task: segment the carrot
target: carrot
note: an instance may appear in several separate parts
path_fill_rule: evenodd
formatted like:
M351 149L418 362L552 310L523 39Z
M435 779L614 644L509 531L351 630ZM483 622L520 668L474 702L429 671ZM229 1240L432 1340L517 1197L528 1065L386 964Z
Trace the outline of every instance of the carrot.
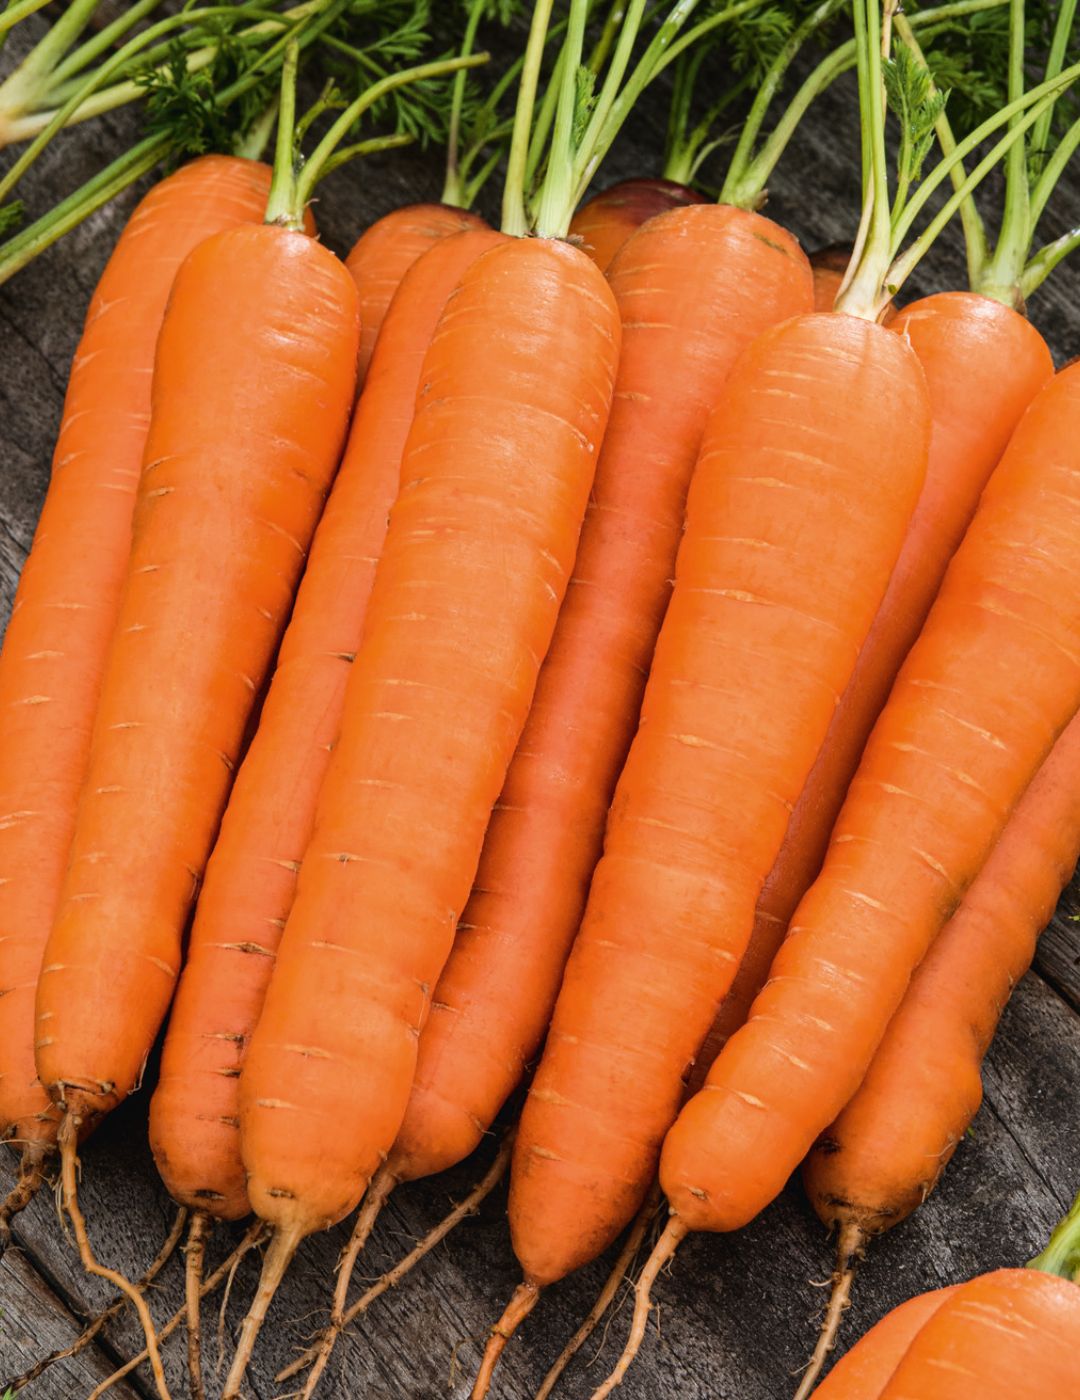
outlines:
M1080 577L1066 540L1071 511L1080 510L1080 472L1072 465L1070 433L1080 408L1080 373L1067 369L1042 391L1021 421L873 734L833 835L823 872L798 909L790 936L748 1023L728 1044L713 1068L705 1094L689 1105L667 1145L666 1179L678 1190L679 1214L732 1229L797 1162L811 1121L850 1099L912 971L982 865L1023 789L1080 702L1080 670L1068 647L1080 624ZM739 1134L750 1130L763 1148L767 1131L774 1154L758 1153L758 1170L719 1188L720 1157L738 1149ZM806 1065L798 1075L778 1075L772 1057L780 1052L780 1027L792 1058ZM829 959L846 975L827 984L807 975L816 959ZM768 1095L769 1115L748 1112L760 1090ZM824 1036L837 997L844 1000L842 1019ZM1015 695L1011 680L1021 669L1029 681L1022 698ZM706 1142L717 1158L716 1166L699 1161ZM705 1192L696 1207L688 1198L690 1182ZM863 986L857 981L866 958L875 965ZM889 938L890 959L883 959L875 936ZM982 682L957 685L961 669ZM723 1115L723 1153L715 1139ZM901 911L893 891L905 890ZM777 1048L763 1055L764 1039Z
M1040 333L1018 312L981 294L956 292L933 295L909 305L889 323L914 349L927 376L933 423L926 481L890 585L816 761L793 812L783 846L760 894L750 946L711 1034L717 1050L742 1025L784 939L795 908L821 868L828 840L872 726L885 702L896 674L924 623L948 565L974 513L982 491L1024 410L1054 372L1050 353Z
M550 1282L602 1251L640 1206L666 1132L678 1109L683 1071L693 1059L749 937L756 888L779 848L788 815L884 590L921 480L929 427L925 388L914 354L896 337L857 318L810 314L762 335L737 363L709 422L694 478L675 583L647 685L639 729L618 786L597 871L520 1129L511 1188L511 1229L528 1287ZM865 460L868 439L882 446L871 464ZM845 415L808 407L843 402ZM785 678L801 671L807 677L796 687Z
M463 231L487 228L486 222L479 216L460 209L438 204L415 204L396 209L379 219L359 237L346 258L346 266L353 278L359 294L361 337L357 382L364 383L380 330L393 297L405 274L422 255L441 240Z
M6 1242L11 1214L35 1191L55 1141L57 1114L37 1075L34 1060L33 1007L37 976L63 878L108 642L117 615L131 536L131 519L150 411L150 374L155 344L175 272L191 249L212 233L261 217L270 185L267 166L228 157L208 156L187 165L155 186L134 211L97 285L70 377L48 494L17 593L0 658L0 924L0 1132L22 1148L23 1164L19 1186L0 1212L0 1249Z
M466 267L501 238L491 230L478 229L447 238L424 254L406 274L384 323L333 490L318 529L256 734L238 774L206 872L165 1042L159 1084L150 1103L150 1138L159 1171L173 1198L197 1212L196 1218L237 1219L250 1210L239 1143L239 1074L269 981L278 942L293 900L301 857L312 834L317 798L340 727L346 679L359 643L368 599L394 496L425 350L442 307ZM198 1288L198 1255L187 1254L191 1287Z
M97 1273L74 1190L76 1139L132 1091L169 1002L179 967L181 934L222 812L251 708L276 649L304 558L340 453L351 408L359 327L355 289L342 264L302 231L304 200L282 179L292 148L279 158L264 225L231 229L199 244L178 272L157 346L151 413L124 589L103 676L67 868L37 987L35 1047L39 1077L63 1115L59 1130L65 1199L85 1266ZM159 1389L166 1390L143 1301L139 1299Z
M577 210L570 224L570 237L594 260L601 271L607 272L617 253L634 231L653 217L670 209L707 202L705 197L689 187L666 179L635 178L621 181L592 197Z
M946 1301L958 1292L958 1285L915 1296L894 1309L883 1318L840 1360L814 1392L818 1400L880 1400L882 1389L894 1373L897 1365L923 1327Z
M804 1183L822 1223L841 1231L837 1278L846 1294L854 1265L871 1237L895 1226L921 1204L932 1191L982 1102L980 1066L1012 989L1030 965L1037 940L1080 856L1080 718L1073 718L1027 790L977 879L915 974L900 1009L893 1018L859 1090L803 1163ZM840 1309L831 1308L815 1358L818 1370L834 1339Z
M1080 470L1072 461L1080 403L1080 373L1065 370L1039 394L1018 428L871 738L833 835L822 874L804 899L749 1021L726 1045L701 1092L684 1110L666 1142L660 1174L673 1211L669 1240L693 1228L736 1229L771 1200L821 1130L853 1095L915 968L980 868L1030 778L1080 702L1080 576L1070 541L1074 518L1080 519ZM1022 697L1015 694L1014 677L1028 678ZM824 965L834 970L827 980L814 971Z
M249 1210L237 1131L238 1072L262 1002L282 928L292 904L301 857L312 833L317 798L340 727L346 679L361 637L365 612L394 497L425 351L446 299L475 258L501 240L492 230L479 229L449 237L424 254L406 274L385 321L327 508L320 522L256 735L239 771L207 870L165 1045L159 1084L151 1103L151 1140L161 1174L175 1200L225 1219L237 1219Z
M526 716L570 570L609 408L619 344L618 314L610 290L593 263L555 236L507 239L474 262L444 311L425 358L415 416L405 449L402 476L346 696L341 731L319 799L315 830L304 856L293 906L241 1081L241 1144L252 1205L276 1229L261 1281L226 1383L226 1396L237 1395L258 1327L298 1241L352 1211L398 1130L412 1084L419 1031L468 892L489 817ZM518 170L537 73L527 66L519 103L524 114L510 166ZM542 44L548 16L537 9L529 48ZM568 140L570 114L556 122L555 140Z
M936 1309L909 1346L880 1393L880 1400L961 1400L976 1393L980 1400L1040 1400L1046 1396L1065 1396L1075 1393L1075 1366L1080 1337L1080 1288L1074 1283L1035 1271L1002 1269L962 1285Z

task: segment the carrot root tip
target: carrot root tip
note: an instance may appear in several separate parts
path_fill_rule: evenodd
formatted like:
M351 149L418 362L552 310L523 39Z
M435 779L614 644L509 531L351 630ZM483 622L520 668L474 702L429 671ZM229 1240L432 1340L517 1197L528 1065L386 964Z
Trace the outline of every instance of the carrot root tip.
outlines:
M185 1312L187 1323L187 1349L190 1384L192 1400L206 1400L202 1371L201 1329L201 1298L206 1242L211 1226L210 1218L203 1210L193 1214L185 1248Z
M0 1260L13 1239L12 1224L15 1217L28 1206L46 1179L46 1166L49 1154L41 1143L33 1143L25 1147L21 1156L16 1182L0 1206Z
M535 1283L527 1280L519 1284L500 1318L492 1327L477 1376L469 1400L483 1400L487 1396L494 1373L504 1348L517 1329L534 1308L540 1297L540 1287Z
M837 1264L833 1275L830 1296L813 1354L792 1400L807 1400L814 1388L830 1353L834 1349L843 1315L850 1305L852 1285L857 1267L864 1254L869 1237L859 1224L847 1221L841 1228L838 1239Z
M298 1226L275 1230L265 1256L258 1289L243 1324L241 1334L225 1384L221 1400L239 1400L245 1375L253 1353L255 1343L269 1307L304 1234Z
M617 1364L606 1380L594 1391L592 1400L603 1400L621 1385L642 1344L645 1334L652 1305L651 1290L662 1268L671 1260L689 1230L678 1216L672 1215L643 1268L635 1285L634 1310L630 1334Z

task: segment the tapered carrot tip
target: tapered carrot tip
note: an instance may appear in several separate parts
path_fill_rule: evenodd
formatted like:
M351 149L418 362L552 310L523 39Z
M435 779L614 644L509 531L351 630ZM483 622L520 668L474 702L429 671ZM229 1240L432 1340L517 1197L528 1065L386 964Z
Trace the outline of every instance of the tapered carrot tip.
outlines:
M360 1208L348 1243L342 1254L337 1267L338 1276L332 1303L330 1321L314 1345L300 1361L310 1358L310 1370L303 1388L301 1400L307 1400L313 1396L346 1322L345 1313L349 1287L356 1263L368 1240L385 1204L397 1184L397 1178L383 1167L372 1179Z
M21 1156L17 1180L0 1207L0 1260L12 1240L12 1220L28 1206L45 1180L45 1167L49 1154L41 1143L33 1143L25 1147Z
M484 1400L488 1393L495 1370L504 1348L518 1327L532 1311L541 1296L538 1284L526 1281L518 1286L502 1315L492 1329L469 1400Z
M78 1116L69 1111L64 1114L59 1129L57 1143L60 1153L62 1204L71 1224L82 1265L88 1274L103 1279L125 1295L134 1307L144 1333L147 1352L159 1400L171 1400L152 1318L143 1292L122 1274L98 1263L93 1253L84 1217L79 1204L77 1185L79 1163L77 1153L80 1124Z
M660 1184L656 1180L635 1220L611 1271L588 1315L550 1368L533 1400L548 1400L572 1359L592 1335L613 1302L623 1281L628 1278L647 1231L658 1212L660 1203Z
M201 1343L201 1293L206 1239L210 1229L210 1219L205 1212L199 1211L193 1214L185 1247L185 1307L187 1322L187 1344L190 1385L192 1400L206 1400L202 1374Z
M807 1400L815 1386L828 1356L835 1346L843 1314L850 1305L850 1294L857 1266L864 1254L869 1237L857 1223L847 1222L841 1228L838 1241L837 1264L832 1280L830 1298L813 1354L793 1400Z
M660 1271L672 1258L688 1231L687 1226L676 1216L672 1215L645 1265L635 1285L634 1310L630 1334L623 1352L611 1374L594 1392L592 1400L601 1400L621 1385L642 1344L651 1307L651 1290Z
M304 1233L299 1227L275 1230L265 1256L257 1293L245 1319L221 1400L240 1400L242 1384L253 1353L254 1346L270 1305L299 1244L304 1237Z

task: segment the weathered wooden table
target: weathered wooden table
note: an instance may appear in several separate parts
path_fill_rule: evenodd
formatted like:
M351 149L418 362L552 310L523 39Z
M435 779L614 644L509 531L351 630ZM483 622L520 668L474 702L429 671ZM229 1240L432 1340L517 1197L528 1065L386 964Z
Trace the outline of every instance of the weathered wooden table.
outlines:
M1031 1257L1080 1185L1076 1140L1080 1114L1080 931L1068 912L1080 904L1076 886L1042 942L1036 969L1018 987L986 1065L986 1102L938 1191L915 1217L876 1245L858 1281L844 1337L851 1340L892 1306L918 1291ZM623 1390L628 1400L783 1400L813 1341L832 1249L796 1182L757 1222L736 1237L692 1238L655 1291L661 1318ZM135 194L104 211L0 290L0 598L5 619L45 490L69 364L92 289ZM486 1331L517 1279L499 1191L397 1290L381 1300L339 1348L320 1392L333 1400L423 1400L466 1395ZM17 1222L17 1242L0 1265L0 1384L72 1337L109 1294L84 1276L46 1191ZM146 1140L147 1085L95 1135L83 1154L83 1203L99 1257L134 1278L148 1265L176 1212L157 1178ZM812 248L852 234L858 187L853 93L846 87L821 101L789 154L772 191L771 210ZM317 211L325 241L343 251L369 221L403 201L438 198L437 160L405 151L386 161L348 168L326 183ZM348 1228L307 1240L263 1332L248 1391L260 1400L280 1393L272 1377L325 1315L335 1260ZM507 1400L528 1398L593 1299L608 1266L604 1260L552 1290L506 1353L494 1394ZM399 1191L381 1220L363 1263L372 1276L399 1258L481 1176L494 1145L447 1175ZM31 212L41 209L119 152L133 127L129 117L94 122L57 142L26 187ZM84 1400L96 1383L143 1345L128 1313L76 1361L59 1364L25 1391L34 1400ZM1080 349L1077 271L1063 268L1032 309L1061 363ZM584 1351L563 1382L566 1396L588 1396L621 1345L629 1312L624 1301L606 1332ZM604 179L655 171L660 112L647 110L610 160ZM236 1278L223 1333L229 1351L254 1286L255 1262L250 1257ZM183 1297L178 1257L151 1296L154 1315L164 1321ZM963 266L954 238L920 288L963 285ZM1075 177L1057 205L1058 225L1080 223L1080 179ZM182 1344L174 1339L166 1353L174 1396L186 1394ZM154 1394L144 1370L113 1392L119 1400ZM220 1230L210 1253L219 1258L241 1232ZM10 1185L12 1156L0 1161L0 1190ZM218 1305L207 1303L208 1331L213 1334ZM0 60L6 72L17 45Z

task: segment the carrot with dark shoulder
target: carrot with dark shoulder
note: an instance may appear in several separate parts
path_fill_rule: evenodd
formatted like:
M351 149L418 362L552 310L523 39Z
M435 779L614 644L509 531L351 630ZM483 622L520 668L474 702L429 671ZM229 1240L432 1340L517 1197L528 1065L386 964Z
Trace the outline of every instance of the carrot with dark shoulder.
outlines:
M48 493L18 589L0 657L0 999L0 1137L10 1138L22 1151L19 1182L0 1211L0 1251L8 1239L10 1218L36 1190L55 1141L58 1115L35 1070L33 1010L38 973L65 869L109 638L117 615L131 539L131 521L150 411L150 374L156 342L173 278L187 254L206 237L236 224L261 219L271 179L268 166L230 157L207 156L187 165L155 186L133 212L97 286L70 375Z
M562 240L570 215L554 192L541 198L535 237L510 237L474 262L444 312L425 357L415 417L405 449L400 490L377 569L363 636L347 689L340 739L331 760L271 982L241 1079L241 1144L252 1205L276 1231L225 1387L226 1397L238 1396L257 1331L299 1240L349 1214L393 1143L411 1087L421 1026L469 890L490 813L520 734L567 583L610 404L620 337L615 300L594 264ZM541 3L536 10L521 83L504 218L506 233L528 232L519 178L551 4ZM549 170L560 173L575 140L575 62L563 86ZM567 41L580 53L586 6L575 1Z
M682 206L707 203L706 198L691 188L663 178L639 178L620 181L589 199L576 212L570 226L570 235L604 272L608 271L616 255L632 234L643 224L657 215Z

